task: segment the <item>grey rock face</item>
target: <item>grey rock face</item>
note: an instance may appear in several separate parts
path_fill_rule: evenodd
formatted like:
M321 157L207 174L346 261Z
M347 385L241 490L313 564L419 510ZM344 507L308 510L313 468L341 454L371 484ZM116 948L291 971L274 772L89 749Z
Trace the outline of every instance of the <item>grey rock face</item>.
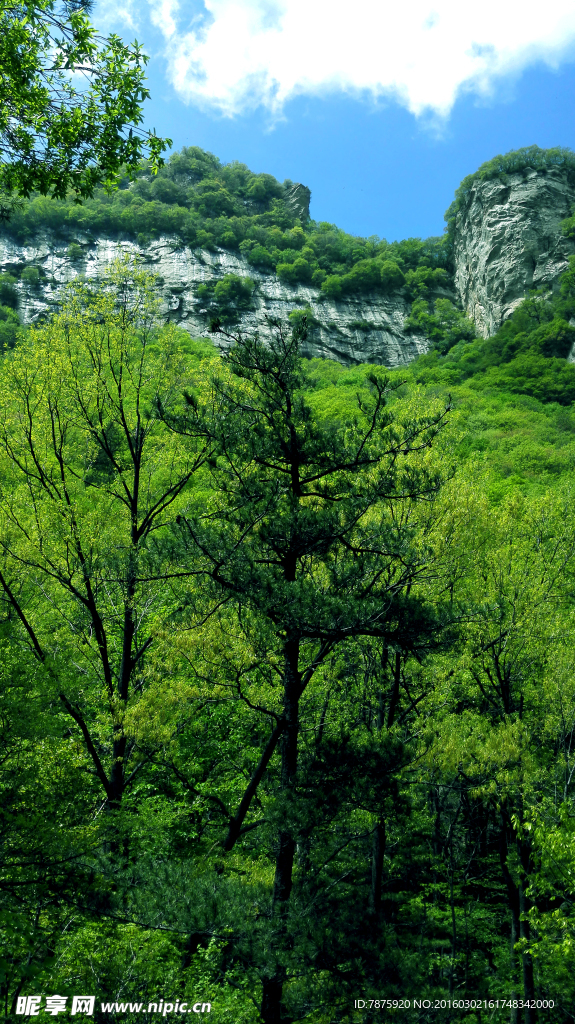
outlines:
M457 217L454 241L455 273L455 286L460 302L474 321L479 334L485 337L491 336L525 296L526 290L553 285L567 266L567 257L575 251L575 244L561 235L560 222L571 214L575 198L575 187L570 183L566 170L558 168L543 173L534 171L511 175L506 183L496 180L475 183Z
M0 240L0 266L3 271L19 272L26 265L38 266L43 276L36 287L20 281L20 311L25 323L33 323L58 306L64 286L82 273L87 279L99 279L114 259L126 252L138 258L158 277L162 313L165 319L177 323L194 337L206 336L209 318L197 293L199 284L216 282L229 273L251 278L256 284L251 309L241 314L238 328L246 332L258 330L263 337L270 331L265 316L286 321L291 310L310 308L314 320L306 345L306 356L336 359L347 365L365 362L384 365L390 368L405 365L429 347L426 337L409 334L404 330L404 322L410 310L410 305L400 293L383 298L380 294L352 297L340 302L324 301L319 290L311 286L300 285L293 287L248 265L240 256L225 250L215 252L192 250L169 238L162 238L144 249L133 243L100 238L93 245L81 237L76 240L83 248L83 258L69 259L67 244L54 242L45 233L31 246L18 246L5 237Z
M298 217L304 222L309 218L309 210L311 198L311 190L306 186L300 183L296 183L286 189L284 200L287 207Z

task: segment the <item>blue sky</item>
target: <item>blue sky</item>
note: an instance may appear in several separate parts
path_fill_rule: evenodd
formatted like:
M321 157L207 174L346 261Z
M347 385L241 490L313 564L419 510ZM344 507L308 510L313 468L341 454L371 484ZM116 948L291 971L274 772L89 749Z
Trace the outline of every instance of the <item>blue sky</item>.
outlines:
M151 58L147 69L152 99L145 104L146 125L173 139L174 149L195 144L216 154L222 161L241 160L254 171L302 182L312 189L311 215L317 220L327 220L355 234L397 238L442 234L444 213L460 180L494 155L531 144L575 147L575 6L571 0L547 0L545 9L529 0L483 0L480 22L477 6L449 0L404 0L401 14L388 0L355 0L340 7L325 0L150 0L118 7L110 0L100 0L93 16L98 27L141 42Z

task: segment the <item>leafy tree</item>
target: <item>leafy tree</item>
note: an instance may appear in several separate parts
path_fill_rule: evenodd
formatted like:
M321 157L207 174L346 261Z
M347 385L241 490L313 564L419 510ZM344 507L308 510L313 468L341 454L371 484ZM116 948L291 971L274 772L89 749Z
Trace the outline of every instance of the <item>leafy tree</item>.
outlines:
M99 830L91 821L94 802L94 794L81 752L51 712L37 674L9 641L9 617L2 615L2 668L0 678L0 712L3 730L0 739L0 949L0 1010L8 1019L14 1012L18 995L37 986L39 979L54 968L54 950L69 921L72 903L80 919L86 908L101 912L107 904L106 885L99 872L93 871L100 844Z
M0 305L0 352L4 353L15 346L16 342L22 331L19 317L16 311L7 306Z
M24 281L33 286L38 284L40 279L40 274L38 268L34 266L25 267L20 276L22 281Z
M460 814L468 830L474 817L482 834L483 868L474 867L477 874L500 871L508 906L510 954L509 991L521 990L524 1000L536 999L536 972L531 950L530 920L533 902L545 888L535 882L537 857L530 833L531 808L540 808L548 802L558 781L554 750L565 752L564 711L572 706L572 694L557 675L558 633L572 628L562 608L562 588L571 574L574 554L570 511L562 498L547 497L530 503L512 496L494 513L477 494L472 517L466 527L470 564L459 595L466 602L467 620L462 635L462 657L458 664L453 659L449 668L451 697L458 710L446 720L436 761L449 766L445 784L457 772L462 784ZM528 1006L523 1017L516 1007L511 1020L531 1023L538 1015ZM540 976L537 984L548 992L546 977ZM547 703L547 714L541 715L541 699Z
M127 723L145 688L148 649L159 642L164 581L176 572L169 563L156 563L155 541L175 518L195 475L209 454L209 442L189 440L185 449L159 416L158 409L175 409L187 382L185 359L173 330L165 332L158 347L154 304L145 275L125 263L118 266L95 294L81 284L71 292L63 312L45 327L34 332L1 366L2 412L0 443L3 483L0 507L1 590L3 607L17 625L15 641L25 662L41 664L46 688L84 745L91 769L109 805L116 808L145 760L128 734Z
M99 40L82 3L36 0L25 4L3 0L0 11L0 61L3 70L0 98L0 189L5 216L14 197L27 197L36 191L63 199L70 190L77 197L87 197L103 182L112 187L124 167L132 175L147 153L155 171L169 142L139 128L143 118L141 103L150 95L144 85L146 57L137 43L127 47L117 35Z
M254 265L262 269L272 269L274 266L274 261L270 252L263 246L259 242L247 249L246 254L249 262ZM281 276L280 271L278 266L278 276Z
M392 291L402 287L405 281L405 277L401 269L397 263L392 260L384 260L381 265L380 273L382 287L386 290Z
M393 260L388 259L383 261L379 258L359 260L346 274L333 274L324 279L321 285L322 293L331 298L338 298L345 292L353 293L369 291L381 288L387 292L401 289L406 279L399 265ZM432 271L427 272L432 275Z
M438 268L434 269L423 264L413 270L409 270L405 277L405 283L411 295L415 298L428 297L431 290L448 286L448 276L446 272L443 268Z
M302 256L297 256L293 263L277 263L276 271L279 278L289 284L306 283L311 282L312 272L312 268L307 260Z
M436 299L432 304L425 298L420 298L413 302L410 315L405 322L406 329L422 332L431 340L436 350L441 354L445 354L458 343L462 341L467 342L475 338L475 328L472 322L463 311L457 309L449 299L443 298Z
M344 290L343 279L341 275L335 274L331 274L323 280L321 287L322 293L326 295L328 298L335 299L340 298Z
M354 417L344 424L323 423L304 394L310 383L298 351L306 325L289 334L277 322L269 349L256 338L235 337L221 376L216 378L206 429L217 455L210 468L214 500L205 514L182 514L179 520L179 559L202 570L207 603L225 605L236 626L220 624L224 635L233 630L254 653L254 667L238 668L238 687L250 707L269 718L271 729L261 742L259 760L229 822L222 848L230 854L244 833L262 825L257 796L277 748L281 752L275 785L266 798L276 852L273 888L268 912L267 950L259 965L262 1019L270 1024L281 1019L282 993L293 985L291 948L298 928L299 876L295 858L312 807L305 811L305 791L321 792L332 765L349 763L349 786L356 786L362 762L370 779L386 779L393 756L386 738L347 749L342 739L338 751L315 747L316 784L305 774L302 735L310 729L309 708L317 702L316 687L323 689L330 659L361 636L377 638L385 648L421 655L438 640L443 623L425 597L430 575L442 575L430 531L440 479L425 457L446 415L391 414L386 401L394 389L377 372L369 376L369 391L358 402ZM259 665L269 680L265 688L249 692L250 674ZM186 432L186 417L167 418L175 431ZM366 805L373 813L383 795L376 788ZM197 401L190 398L192 424L196 420ZM322 815L322 801L315 799L313 814Z
M224 324L232 324L237 320L239 311L250 309L255 285L252 279L234 274L227 274L215 284L211 283L198 286L197 292L200 302L206 303L213 322Z
M18 304L18 294L15 287L16 283L16 278L10 274L2 274L0 277L0 304L5 307L16 309Z

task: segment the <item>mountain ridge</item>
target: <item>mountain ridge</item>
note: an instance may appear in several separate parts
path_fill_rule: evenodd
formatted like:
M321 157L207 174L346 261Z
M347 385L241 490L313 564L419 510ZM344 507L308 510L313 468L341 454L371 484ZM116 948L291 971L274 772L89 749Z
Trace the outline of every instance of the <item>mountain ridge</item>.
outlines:
M295 311L307 312L310 327L306 355L336 358L347 365L368 361L393 367L404 365L435 346L444 351L477 332L483 338L492 335L532 287L553 289L575 248L575 241L561 230L575 204L575 156L567 151L531 148L490 161L463 182L448 213L448 232L441 238L387 243L384 238L357 239L329 224L309 221L309 188L290 181L281 184L269 175L256 175L240 164L221 165L216 158L193 147L173 156L156 180L143 173L132 185L126 179L113 197L100 194L83 206L36 198L4 229L0 242L0 267L13 276L23 323L33 323L58 306L63 287L79 275L96 279L116 256L128 252L156 273L162 314L195 336L205 334L216 317L241 330L266 332L268 318L284 320Z

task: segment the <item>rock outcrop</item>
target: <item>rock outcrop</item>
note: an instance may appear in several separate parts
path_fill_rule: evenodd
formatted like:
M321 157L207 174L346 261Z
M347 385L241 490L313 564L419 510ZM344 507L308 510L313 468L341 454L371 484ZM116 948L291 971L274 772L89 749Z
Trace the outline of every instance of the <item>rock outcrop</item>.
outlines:
M309 219L310 213L311 190L306 186L300 183L294 183L287 187L284 196L284 202L290 211L304 223Z
M566 269L568 256L575 251L575 244L561 235L560 222L570 215L575 201L575 186L567 170L559 167L543 171L529 170L508 176L506 181L497 180L477 181L462 203L457 215L454 235L455 289L462 306L474 321L479 334L485 337L492 335L524 297L528 289L553 286L561 273Z
M317 288L305 285L291 286L280 281L275 275L260 273L240 256L222 249L216 251L192 250L169 238L162 238L144 248L132 243L100 238L94 243L78 237L70 256L67 243L57 243L44 233L33 246L18 246L6 238L0 239L0 269L19 273L28 264L39 268L41 275L38 285L19 281L21 315L25 323L33 323L58 306L64 285L82 273L88 279L100 278L109 264L125 251L137 256L158 278L163 315L197 338L207 333L209 314L197 293L199 284L214 283L231 273L251 278L255 284L251 308L241 314L238 326L243 331L259 330L264 337L268 329L266 317L286 319L292 310L308 308L313 315L305 355L337 359L347 365L368 362L393 367L404 365L429 348L427 338L405 332L404 322L411 309L407 299L398 293L383 298L381 294L350 296L341 301L326 300ZM77 250L81 244L82 256Z
M6 236L0 239L0 269L19 275L25 266L33 265L41 271L38 283L19 279L20 311L25 324L35 322L60 303L64 286L78 275L97 280L113 260L126 251L143 262L157 276L163 317L180 325L194 337L206 335L211 315L197 289L202 284L215 284L228 273L251 278L255 285L250 308L240 314L237 327L243 331L259 331L264 337L269 330L267 318L286 320L293 309L306 309L311 313L306 355L334 358L348 365L364 362L382 364L391 368L406 364L429 348L429 339L404 330L411 306L404 293L349 295L339 301L328 299L312 285L290 285L250 265L242 255L222 249L214 251L190 249L176 239L165 236L147 246L105 238L76 237L65 242L43 232L32 245L20 246ZM575 247L575 243L562 236L560 222L571 214L575 201L575 182L571 172L558 166L544 171L526 170L503 179L476 181L461 204L456 217L454 237L454 290L443 293L458 302L474 320L479 334L489 337L521 301L528 289L555 285ZM289 183L285 200L304 220L308 217L310 191L305 186Z

